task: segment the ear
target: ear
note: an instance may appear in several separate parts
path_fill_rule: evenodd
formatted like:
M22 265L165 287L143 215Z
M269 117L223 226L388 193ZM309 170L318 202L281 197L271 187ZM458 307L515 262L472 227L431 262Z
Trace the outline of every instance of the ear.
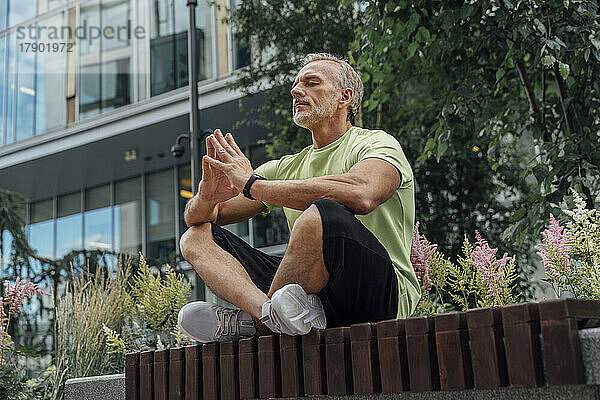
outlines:
M352 89L348 88L347 88L342 91L342 95L339 101L339 108L344 108L349 107L352 102L354 93Z

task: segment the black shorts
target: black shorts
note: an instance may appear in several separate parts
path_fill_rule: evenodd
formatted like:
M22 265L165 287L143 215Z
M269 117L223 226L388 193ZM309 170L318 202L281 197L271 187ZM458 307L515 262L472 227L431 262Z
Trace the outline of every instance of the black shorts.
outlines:
M396 318L398 303L398 284L394 268L388 253L377 239L347 208L332 200L321 199L313 202L320 212L323 228L323 253L325 265L330 275L330 279L323 290L317 294L322 301L326 315L328 327L345 326L355 323L377 321ZM215 242L232 255L244 266L254 284L265 293L269 291L271 283L282 258L267 254L254 248L230 232L212 223L212 231Z

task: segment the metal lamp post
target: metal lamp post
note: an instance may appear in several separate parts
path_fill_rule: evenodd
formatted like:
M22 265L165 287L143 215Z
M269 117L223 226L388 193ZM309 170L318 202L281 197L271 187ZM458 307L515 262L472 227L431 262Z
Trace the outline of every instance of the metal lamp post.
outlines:
M198 79L196 49L196 18L195 13L197 4L197 0L187 0L187 5L189 13L188 46L188 71L190 94L190 110L189 125L190 127L189 138L191 157L191 173L192 193L195 195L198 189L198 182L200 177L199 168L199 159L197 135L199 131L198 98Z

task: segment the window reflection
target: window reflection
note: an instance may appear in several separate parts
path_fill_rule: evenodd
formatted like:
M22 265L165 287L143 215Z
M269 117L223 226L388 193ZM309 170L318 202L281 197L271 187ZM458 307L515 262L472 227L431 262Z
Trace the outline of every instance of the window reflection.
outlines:
M185 2L168 0L154 0L151 4L151 29L150 56L151 68L150 75L152 96L185 86L188 82L187 43L188 12ZM213 76L212 41L212 10L208 3L201 0L196 8L196 28L198 67L199 80L207 79Z
M84 232L84 247L87 249L112 250L112 212L110 206L110 187L108 185L100 187L86 190L85 195Z
M180 212L179 217L180 231L181 235L187 229L186 224L183 217L184 213L185 207L188 201L192 196L192 190L190 169L190 165L179 166L179 186L178 190L179 208Z
M35 86L34 82L35 64L36 52L17 51L17 71L18 71L16 88L17 88L16 94L17 98L16 109L16 140L19 141L34 135L34 118L32 118L35 114L34 106L35 104ZM24 39L18 43L26 42L31 39Z
M255 247L263 247L287 243L289 239L289 231L284 213L281 208L275 208L266 216L260 215L256 216L253 221L253 231ZM257 167L270 159L266 152L266 149L264 145L250 147L250 159L253 166Z
M14 138L13 111L14 111L16 78L14 62L16 59L14 39L15 38L14 34L7 35L7 52L6 69L7 69L6 94L5 92L6 100L5 135L6 139L5 143L8 144L14 142Z
M31 204L31 224L29 227L29 244L40 256L54 258L54 235L53 206L53 199L38 202ZM36 261L32 262L33 274L39 274L41 271L41 265Z
M5 100L4 102L5 83L5 65L6 61L5 57L6 53L6 37L0 37L0 116L3 116ZM4 122L4 118L0 118L0 146L4 145L4 136L5 129ZM0 5L0 10L2 9L2 5Z
M35 1L11 0L6 0L2 2L8 2L8 26L16 25L26 20L35 17L36 7Z
M232 37L231 41L232 45L232 49L231 53L232 61L232 69L236 70L244 67L250 65L251 58L250 47L248 43L244 40L238 37L236 34L235 26L231 26ZM231 0L231 8L234 9L238 7L240 3L240 0Z
M58 197L58 217L56 221L56 258L60 258L73 250L80 249L83 247L82 238L83 238L82 231L81 199L81 194L78 192L69 195Z
M136 254L142 250L141 243L141 178L135 178L124 181L115 183L115 203L113 211L115 251L131 254Z
M0 1L0 30L4 30L7 26L8 10L8 1Z
M162 172L151 174L146 177L146 217L148 248L148 255L151 257L167 257L175 251L175 211L174 183L173 170L167 170Z
M65 93L67 52L38 52L36 61L35 104L35 133L39 134L51 129L64 126L66 122L66 98ZM53 26L58 27L63 25L63 15L62 13L39 23L41 27ZM60 43L62 39L54 39L50 38L46 30L41 31L40 43L49 43L50 45Z
M129 104L131 100L131 89L132 81L130 77L131 69L130 65L133 52L129 37L129 32L126 28L131 25L131 8L129 0L106 0L89 2L81 10L81 24L100 27L104 33L100 38L90 38L80 40L81 53L79 82L80 86L80 99L79 118L84 119Z

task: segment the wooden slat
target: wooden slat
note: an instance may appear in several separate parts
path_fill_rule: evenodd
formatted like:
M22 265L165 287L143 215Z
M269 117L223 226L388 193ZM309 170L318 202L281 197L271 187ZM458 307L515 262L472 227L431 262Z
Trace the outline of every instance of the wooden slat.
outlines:
M203 392L202 383L203 379L202 358L202 345L191 345L185 347L185 400L199 400L203 399Z
M434 330L434 322L432 318L424 317L405 319L408 362L409 367L410 387L410 391L426 391L439 390L440 386Z
M125 400L140 400L139 393L139 386L140 382L139 375L139 352L126 354L126 362L125 373L126 383Z
M506 359L503 340L502 317L500 308L480 308L467 311L467 323L469 332L475 387L478 389L487 389L496 388L508 385L508 374L506 364Z
M380 370L381 387L383 393L396 393L410 390L410 380L408 366L405 329L405 320L394 319L377 323L377 333L378 351Z
M168 393L169 383L168 379L169 373L169 350L167 349L155 351L154 358L154 400L168 400Z
M372 323L353 324L350 328L351 350L352 360L353 382L354 394L365 394L380 393L381 389L380 372L377 345L377 334L376 325Z
M462 312L454 313L441 314L434 317L436 344L441 390L461 390L473 388L473 373L470 354L469 341L466 318L466 313Z
M219 356L219 343L205 343L202 348L203 392L203 398L207 400L211 399L218 400L220 399L220 387Z
M331 395L339 395L352 394L353 390L351 356L350 341L350 329L347 327L340 327L336 328L331 328L324 331L325 336L326 358L327 393Z
M238 362L238 343L230 341L231 342L224 342L220 343L220 359L219 363L220 377L220 384L221 400L235 400L239 399Z
M279 351L279 341L278 336L272 335L259 337L258 342L259 385L259 394L260 398L281 397L281 375Z
M594 300L566 299L541 302L539 306L540 312L541 326L547 381L550 386L583 384L586 380L581 351L581 346L578 331L578 325L588 326L587 320L594 320L600 319L600 301Z
M527 303L525 304L517 304L502 307L502 319L505 344L509 385L512 387L535 387L542 386L544 382L541 350L540 341L540 333L539 312L537 303Z
M154 358L154 351L145 351L140 353L140 400L153 400L154 396L154 390L153 386L154 378L153 364Z
M323 331L317 330L313 330L301 338L302 344L303 369L304 385L306 395L321 395L327 393L326 380L325 351L324 338Z
M184 400L185 396L185 389L184 382L185 374L185 348L172 348L169 352L169 400Z
M258 346L256 337L241 339L239 342L239 378L240 398L245 399L252 399L257 398L259 394L258 387L258 357L257 350Z
M294 336L282 335L279 337L280 341L281 379L281 383L282 387L281 392L282 397L300 397L304 396L303 374L302 367L302 361L301 340L300 336Z

